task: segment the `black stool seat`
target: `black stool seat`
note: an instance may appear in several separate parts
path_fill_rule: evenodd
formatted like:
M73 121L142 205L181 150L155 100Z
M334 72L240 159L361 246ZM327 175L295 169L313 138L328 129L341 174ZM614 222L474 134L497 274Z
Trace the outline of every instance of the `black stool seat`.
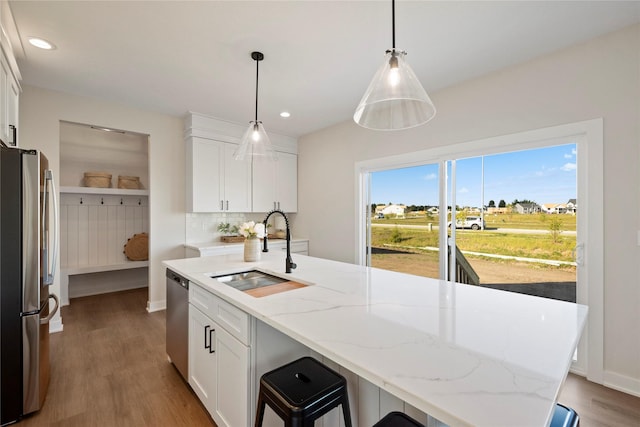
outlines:
M424 427L424 426L412 418L401 412L390 412L372 427Z
M346 383L346 379L338 373L310 357L304 357L264 374L261 378L256 414L255 427L261 427L266 403L270 406L279 417L284 420L287 427L302 426L313 426L313 422L337 406L342 405L343 414L346 427L351 427L351 421Z

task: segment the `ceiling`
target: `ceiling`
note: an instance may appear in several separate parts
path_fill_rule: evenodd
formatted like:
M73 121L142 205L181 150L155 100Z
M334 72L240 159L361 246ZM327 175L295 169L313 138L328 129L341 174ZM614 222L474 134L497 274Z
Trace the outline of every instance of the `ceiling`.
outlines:
M244 124L253 119L255 104L255 63L249 54L257 49L266 57L260 64L259 116L268 131L296 137L350 119L372 76L381 63L385 50L391 47L391 1L10 1L21 45L14 48L24 84L112 101L143 109L178 116L193 111ZM437 90L604 34L640 22L640 1L584 1L419 1L397 0L396 5L396 46L408 52L407 60L437 105ZM26 41L32 35L52 41L58 48L52 51L37 50ZM292 114L287 120L278 115L284 109Z

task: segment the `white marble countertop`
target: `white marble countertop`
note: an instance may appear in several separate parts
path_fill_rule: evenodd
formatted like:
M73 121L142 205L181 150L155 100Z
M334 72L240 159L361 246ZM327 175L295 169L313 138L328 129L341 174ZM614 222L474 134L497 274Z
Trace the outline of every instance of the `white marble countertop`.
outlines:
M426 278L299 255L293 256L298 268L288 275L284 273L284 258L281 253L262 253L261 262L244 263L240 254L167 261L164 264L252 315L392 394L449 425L500 426L544 426L549 424L558 393L565 379L587 316L587 307L569 303ZM306 287L261 298L255 298L221 283L209 276L255 269L312 285Z

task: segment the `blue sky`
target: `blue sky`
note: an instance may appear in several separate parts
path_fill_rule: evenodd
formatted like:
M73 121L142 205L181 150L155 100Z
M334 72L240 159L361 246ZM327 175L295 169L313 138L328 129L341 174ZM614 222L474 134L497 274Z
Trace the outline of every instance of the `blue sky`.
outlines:
M576 198L576 144L558 146L486 156L484 157L485 206L493 199L497 207L500 200L510 203L515 199L521 200L526 199L542 204L549 203L565 203L572 198ZM372 174L372 202L381 204L394 203L409 205L438 205L438 164L376 172ZM456 205L461 206L481 206L482 157L457 160Z

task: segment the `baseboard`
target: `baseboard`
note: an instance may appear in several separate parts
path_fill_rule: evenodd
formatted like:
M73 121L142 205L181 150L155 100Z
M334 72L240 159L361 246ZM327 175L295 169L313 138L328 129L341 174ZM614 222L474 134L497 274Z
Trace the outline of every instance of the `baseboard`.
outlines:
M640 379L630 377L611 372L605 371L604 374L604 385L610 388L635 396L640 397Z
M150 313L158 311L161 311L166 309L166 300L162 300L160 301L148 301L147 304L147 311Z
M52 333L62 332L63 330L63 325L61 317L60 318L54 319L49 322L49 332Z

